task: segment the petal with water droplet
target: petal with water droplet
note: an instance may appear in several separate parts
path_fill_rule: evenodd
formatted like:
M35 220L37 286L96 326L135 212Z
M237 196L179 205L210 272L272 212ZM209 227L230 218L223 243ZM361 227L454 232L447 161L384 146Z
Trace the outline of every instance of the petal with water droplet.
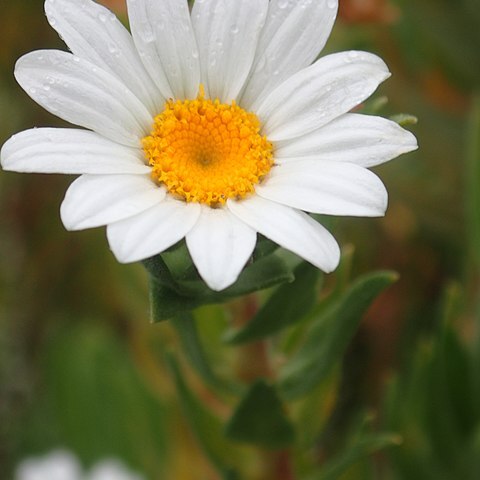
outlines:
M330 34L337 12L337 4L335 0L335 8L330 8L326 0L309 1L305 0L271 0L265 26L260 37L253 67L241 98L241 103L244 108L255 110L263 98L290 76L311 64L323 48Z
M365 52L343 52L323 57L312 65L294 75L269 94L256 111L264 125L263 132L272 141L287 140L301 136L317 129L350 110L370 96L376 89L380 83L390 76L387 66L378 56Z
M268 0L237 0L233 2L229 0L205 0L201 2L195 2L192 12L192 20L200 51L201 69L201 80L210 98L219 98L222 102L229 103L236 98L243 86L252 65L260 32L264 24L268 7Z
M159 108L163 107L164 99L146 71L140 59L130 34L113 13L97 3L90 0L46 0L45 5L45 11L50 24L60 35L72 52L79 57L87 60L113 75L127 86L149 109L152 114L158 113Z
M311 133L289 140L277 142L275 147L275 162L280 164L305 159L314 159L320 162L325 160L330 161L347 162L366 167L370 167L384 163L402 154L415 150L417 146L417 141L413 134L391 121L380 117L358 114L345 114Z
M1 150L1 165L4 170L23 172L76 174L140 174L150 172L151 168L145 164L144 154L142 150L124 146L103 137L94 132L78 129L56 128L35 128L15 134L4 144Z
M48 111L69 122L92 130L120 144L136 147L140 147L140 141L149 131L153 122L153 118L146 108L128 88L113 76L91 63L65 52L53 50L30 52L18 60L15 69L15 77L24 90L38 103ZM54 79L48 92L42 88L45 82Z
M192 27L188 5L186 0L127 0L131 29L135 44L145 67L165 97L179 99L194 98L197 94L200 81L200 70L197 46Z

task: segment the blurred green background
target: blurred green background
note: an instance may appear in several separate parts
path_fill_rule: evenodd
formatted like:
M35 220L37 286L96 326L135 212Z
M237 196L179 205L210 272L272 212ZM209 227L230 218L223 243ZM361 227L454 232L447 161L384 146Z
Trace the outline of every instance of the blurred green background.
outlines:
M294 461L300 472L305 463L320 465L346 449L359 418L367 418L372 431L398 433L398 445L361 459L336 477L341 479L470 480L480 479L480 274L480 3L476 0L340 0L340 14L326 52L363 48L384 58L393 74L366 107L386 116L409 112L419 118L418 125L408 126L417 136L420 150L376 169L389 190L390 205L385 219L337 219L330 224L341 245L355 248L349 275L352 279L373 269L397 270L401 279L374 302L333 378L319 390L305 422L318 425L313 448L295 447ZM163 352L180 350L178 335L169 323L149 324L147 276L140 265L120 266L109 251L103 228L68 234L60 223L59 206L71 178L63 176L28 175L0 172L0 473L0 478L11 479L12 469L21 459L63 446L74 452L88 466L105 457L117 457L148 479L209 480L220 478L186 423ZM4 0L0 17L0 144L15 132L35 126L61 126L65 125L33 103L14 81L12 69L17 58L32 49L65 47L47 23L40 0ZM218 307L202 308L197 317L200 333L216 374L226 376L236 369L237 348L224 346L221 337L240 303L235 302L224 311ZM179 355L188 383L205 404L225 419L230 406L228 399L217 399ZM243 445L228 444L238 458L255 463L255 455ZM102 1L126 20L123 1ZM335 273L326 279L326 288L342 280Z

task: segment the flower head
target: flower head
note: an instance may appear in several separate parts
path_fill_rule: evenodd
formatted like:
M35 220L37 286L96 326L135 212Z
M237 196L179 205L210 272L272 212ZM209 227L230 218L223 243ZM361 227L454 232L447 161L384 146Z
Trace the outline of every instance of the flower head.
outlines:
M307 213L365 216L383 216L387 203L387 193L379 178L367 169L416 148L415 137L394 123L379 117L348 113L372 94L390 74L383 60L370 53L355 51L332 54L315 61L330 33L337 11L337 0L196 0L190 13L186 0L127 0L131 35L110 11L90 0L47 0L44 7L49 21L73 53L49 50L32 52L19 59L14 72L19 83L35 101L54 114L85 129L32 129L13 136L2 148L1 164L8 171L81 174L68 190L60 211L66 229L75 230L106 225L109 244L119 262L134 262L158 254L185 237L191 257L202 278L212 288L219 291L234 283L253 251L258 232L329 273L339 262L339 247L330 233Z

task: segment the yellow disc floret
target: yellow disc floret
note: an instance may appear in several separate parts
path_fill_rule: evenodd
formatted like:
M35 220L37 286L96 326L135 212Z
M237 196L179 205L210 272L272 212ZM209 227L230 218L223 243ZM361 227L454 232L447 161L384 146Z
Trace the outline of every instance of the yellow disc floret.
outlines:
M195 100L168 101L164 111L156 117L152 133L143 139L143 146L146 157L152 168L152 175L155 180L164 185L171 194L188 202L198 202L214 207L225 203L228 198L242 198L254 191L254 187L269 171L273 164L273 146L260 132L260 123L256 115L240 108L235 102L224 104L216 100L205 99L202 90Z

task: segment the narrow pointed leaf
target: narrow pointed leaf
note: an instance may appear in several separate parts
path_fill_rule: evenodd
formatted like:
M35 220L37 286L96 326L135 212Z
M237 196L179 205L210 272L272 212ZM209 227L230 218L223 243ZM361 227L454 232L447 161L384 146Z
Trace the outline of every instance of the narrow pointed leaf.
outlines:
M363 316L372 302L383 290L397 279L397 274L390 272L378 272L363 276L354 283L339 299L332 307L319 317L307 336L307 340L298 353L286 366L282 373L279 386L282 394L285 398L292 399L308 393L327 377L333 366L337 365L356 331Z
M399 445L402 439L397 435L393 434L380 434L376 435L366 436L360 440L355 444L330 461L322 468L320 472L308 477L307 480L335 480L340 479L343 474L352 466L359 461L375 453L388 447Z
M241 275L236 283L224 291L225 295L230 297L234 297L243 295L268 288L286 282L292 282L294 278L292 271L280 257L273 254L259 260L247 267Z
M246 327L239 331L233 332L226 337L229 343L237 344L257 340L276 333L300 320L311 310L315 303L317 291L317 285L320 272L317 268L308 263L302 262L294 271L295 280L290 284L283 284L275 291L266 303L252 320L248 323Z

